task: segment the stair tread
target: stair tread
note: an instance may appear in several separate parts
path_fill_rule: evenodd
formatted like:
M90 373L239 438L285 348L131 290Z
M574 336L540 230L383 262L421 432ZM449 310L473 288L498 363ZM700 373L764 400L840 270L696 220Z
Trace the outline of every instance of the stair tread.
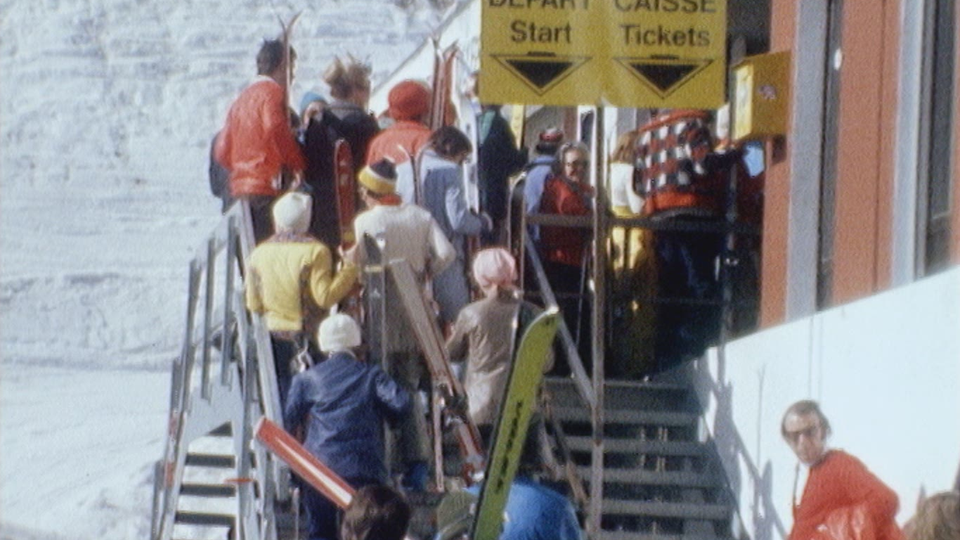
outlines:
M645 501L611 499L605 498L602 503L602 514L628 514L645 516L707 520L725 520L731 517L732 509L729 505L717 504Z
M655 471L609 468L604 471L604 481L654 485L672 485L684 487L722 487L722 478L714 473L700 473L684 471ZM578 473L582 479L589 482L591 467L578 467Z
M689 441L669 441L647 440L616 438L605 438L604 443L604 452L628 452L640 454L686 456L702 456L707 451L707 447L702 443ZM575 451L591 451L593 438L585 436L567 436L567 441L571 449Z
M180 524L202 525L211 526L229 527L233 526L235 519L235 515L222 513L178 510L175 514L174 522Z
M185 495L190 496L220 497L227 498L235 496L237 491L236 484L220 483L194 482L182 482L180 490L181 496Z
M185 465L190 466L194 466L218 468L236 468L236 457L229 454L201 453L190 452L186 456Z
M699 418L698 414L690 412L660 411L648 411L624 409L606 409L604 413L604 423L618 423L671 426L686 426L695 423ZM589 410L584 407L566 406L553 405L552 409L559 420L590 420Z
M722 536L700 535L649 533L644 533L629 531L616 531L602 530L592 536L597 540L732 540L732 537Z

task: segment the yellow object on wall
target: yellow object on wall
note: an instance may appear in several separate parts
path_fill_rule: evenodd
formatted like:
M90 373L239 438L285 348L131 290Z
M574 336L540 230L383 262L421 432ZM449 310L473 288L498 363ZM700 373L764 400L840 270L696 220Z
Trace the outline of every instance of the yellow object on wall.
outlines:
M786 134L790 95L789 75L790 59L788 51L754 56L746 58L734 67L734 74L736 89L734 104L734 121L733 138L737 141L761 139Z

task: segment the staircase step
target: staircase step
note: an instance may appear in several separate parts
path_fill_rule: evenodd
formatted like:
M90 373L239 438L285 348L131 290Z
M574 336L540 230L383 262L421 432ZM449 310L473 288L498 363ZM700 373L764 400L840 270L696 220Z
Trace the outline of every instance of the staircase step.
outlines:
M218 454L192 453L188 453L185 461L185 465L190 466L220 468L236 468L236 459L234 455Z
M663 534L643 533L627 531L614 531L602 530L598 533L596 533L591 537L597 540L732 540L732 537L727 537L706 535L668 534Z
M604 472L604 482L667 486L714 488L723 486L723 479L714 473L701 473L681 471L653 471L629 469L615 469L607 468ZM581 479L589 483L591 471L590 467L578 467L578 473Z
M205 512L185 511L176 511L174 522L180 524L195 525L217 527L232 527L236 519L231 515Z
M625 410L604 410L604 423L636 424L641 425L674 426L686 427L695 426L699 419L699 415L691 412L669 412ZM557 419L564 421L578 421L591 422L590 413L586 407L560 406L554 405L553 411Z
M604 499L602 505L602 511L604 515L614 514L639 516L688 519L693 520L708 520L715 521L730 520L732 509L726 505L712 504L702 504L671 502L640 501L609 499Z
M703 443L683 441L664 441L629 439L617 439L609 438L604 440L604 453L629 453L659 456L689 456L702 457L708 448ZM567 436L567 442L572 451L590 452L592 448L592 438L579 436Z
M210 436L221 437L232 437L233 435L232 425L228 422L223 424L209 433Z
M682 385L671 383L625 381L609 381L605 383L604 392L605 408L617 410L642 408L647 409L669 410L691 412L697 411L697 403L692 399L690 389ZM554 379L547 382L547 388L557 404L564 403L582 403L582 399L571 379Z
M181 495L204 497L216 497L227 498L235 496L237 492L236 484L212 484L190 483L183 483L180 491Z

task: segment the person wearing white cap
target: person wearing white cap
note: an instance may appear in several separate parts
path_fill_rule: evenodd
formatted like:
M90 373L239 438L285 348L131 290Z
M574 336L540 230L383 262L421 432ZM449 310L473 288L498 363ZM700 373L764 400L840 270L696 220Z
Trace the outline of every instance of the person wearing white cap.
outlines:
M361 330L355 319L340 313L328 316L320 325L317 336L320 349L327 355L326 359L294 377L284 415L285 428L292 433L303 427L305 448L356 489L370 485L385 485L388 480L383 435L383 421L396 421L410 408L411 396L376 364L360 360L355 352L361 344ZM304 503L308 520L308 539L337 539L337 510L331 502L308 486L304 486Z
M439 225L427 210L416 205L403 203L396 191L396 171L391 161L381 160L365 167L357 177L362 199L369 209L357 215L354 224L357 246L350 254L362 268L368 259L363 240L367 234L381 246L381 261L405 259L410 265L421 288L426 291L428 277L437 275L450 265L456 256L455 250ZM420 356L418 343L403 313L401 300L391 280L387 280L385 300L386 312L391 314L385 340L386 357L381 359L386 370L412 392L419 388L426 373L426 365ZM421 491L425 489L431 450L423 406L415 399L413 410L400 426L397 457L407 471L404 480L409 488Z
M289 192L275 201L272 211L276 233L257 246L247 261L245 287L246 306L252 312L262 315L270 332L279 389L281 406L285 401L291 377L290 361L313 339L319 321L329 309L348 295L358 281L359 269L348 261L334 274L330 249L314 237L306 233L310 223L312 202L310 196L299 192Z

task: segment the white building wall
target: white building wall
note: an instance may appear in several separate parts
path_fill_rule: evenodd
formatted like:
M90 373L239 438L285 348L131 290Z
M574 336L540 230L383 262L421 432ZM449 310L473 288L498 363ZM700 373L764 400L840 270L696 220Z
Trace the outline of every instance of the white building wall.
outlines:
M714 436L738 505L745 532L753 539L783 538L793 522L790 507L797 460L779 435L782 412L796 400L811 398L820 402L834 429L828 444L856 455L900 496L900 523L912 516L919 492L932 493L952 488L960 466L960 268L927 279L732 342L722 351L713 349L698 367L697 382L706 410L706 429Z

